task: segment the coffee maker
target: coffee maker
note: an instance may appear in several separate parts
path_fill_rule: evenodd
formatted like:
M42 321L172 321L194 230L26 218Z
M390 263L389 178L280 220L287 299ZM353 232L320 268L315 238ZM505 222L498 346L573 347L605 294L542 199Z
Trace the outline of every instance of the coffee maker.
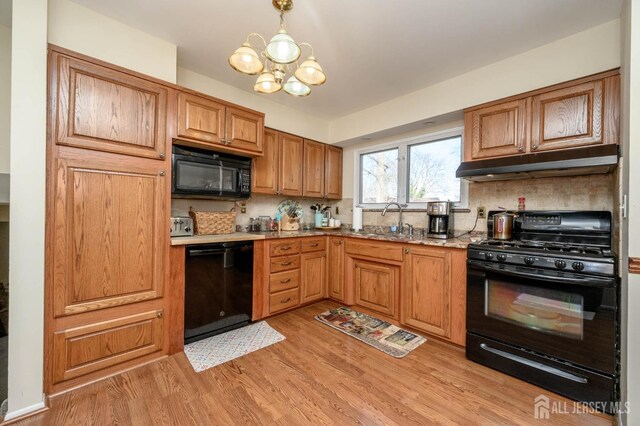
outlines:
M451 203L447 201L437 201L435 202L427 202L428 226L428 231L427 236L430 238L434 238L445 239L453 237L453 217L451 214Z

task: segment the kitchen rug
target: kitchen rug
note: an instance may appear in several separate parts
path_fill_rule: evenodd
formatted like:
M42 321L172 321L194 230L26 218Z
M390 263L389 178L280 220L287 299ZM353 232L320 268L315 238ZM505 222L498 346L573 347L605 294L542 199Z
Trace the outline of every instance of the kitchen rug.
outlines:
M419 346L426 342L426 338L407 331L387 322L353 310L345 307L332 309L316 316L315 319L394 357L399 358L403 358L413 350Z
M196 372L200 372L216 366L271 345L281 341L285 340L285 337L269 326L265 321L257 323L188 344L184 348L184 352Z

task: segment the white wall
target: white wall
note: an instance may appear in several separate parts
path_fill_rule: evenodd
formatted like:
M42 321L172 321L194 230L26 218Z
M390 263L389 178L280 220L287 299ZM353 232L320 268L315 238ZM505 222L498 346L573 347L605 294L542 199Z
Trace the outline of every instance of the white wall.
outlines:
M49 0L48 37L48 42L99 59L167 81L172 83L176 83L177 57L177 48L175 44L170 43L121 23L68 0Z
M43 345L45 177L46 129L46 62L47 40L47 0L14 0L12 20L11 138L10 166L11 180L10 197L10 284L9 341L8 412L5 419L10 419L43 406Z
M620 66L620 20L615 20L610 22L464 74L426 88L335 120L330 123L330 143L336 143L463 109L467 107L614 68Z
M628 257L640 257L640 242L637 237L640 233L640 188L637 184L640 180L640 170L637 166L640 162L640 123L636 118L640 113L640 0L625 0L622 16L621 34L622 38L622 82L621 135L624 161L623 172L623 193L628 193L629 199L628 221L623 221L621 229L622 309L622 401L629 401L630 411L621 417L621 422L631 425L640 424L640 332L638 326L640 322L640 275L628 274L627 263Z
M329 126L329 121L293 109L270 100L267 95L260 95L251 93L226 84L208 77L183 68L178 68L178 84L203 93L265 113L265 122L266 126L323 142L327 142L329 138L328 132Z
M9 173L9 142L10 134L9 130L10 110L11 103L10 98L11 76L11 29L4 26L0 25L0 174L4 174Z

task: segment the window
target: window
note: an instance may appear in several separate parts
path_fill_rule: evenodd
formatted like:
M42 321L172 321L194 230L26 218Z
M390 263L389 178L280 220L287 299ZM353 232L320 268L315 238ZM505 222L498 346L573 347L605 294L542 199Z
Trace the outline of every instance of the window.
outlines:
M426 201L452 201L457 208L467 207L467 183L455 177L455 173L461 162L462 156L462 142L461 128L377 147L371 150L361 150L355 158L359 163L359 204L372 208L380 207L389 202L397 202L408 205L412 208L425 208Z

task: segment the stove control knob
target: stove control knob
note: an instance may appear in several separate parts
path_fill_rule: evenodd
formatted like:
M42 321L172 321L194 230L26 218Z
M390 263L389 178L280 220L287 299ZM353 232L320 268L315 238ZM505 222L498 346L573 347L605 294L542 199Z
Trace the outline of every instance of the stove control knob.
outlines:
M506 260L506 255L504 254L498 254L497 256L497 260L503 262Z
M492 260L494 256L493 257L493 253L489 252L488 252L486 253L485 254L485 259L490 260Z
M533 265L535 263L535 259L532 257L525 257L524 259L524 263L527 265Z
M563 260L556 260L555 263L556 268L560 269L564 269L566 266L566 262Z
M572 268L577 271L582 271L584 268L584 264L581 262L573 262L572 264Z

